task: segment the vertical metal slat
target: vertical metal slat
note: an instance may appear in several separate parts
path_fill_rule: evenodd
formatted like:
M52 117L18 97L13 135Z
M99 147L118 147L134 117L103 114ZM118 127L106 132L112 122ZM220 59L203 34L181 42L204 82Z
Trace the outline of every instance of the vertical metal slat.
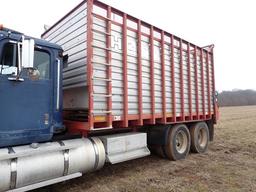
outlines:
M107 52L107 58L106 58L108 66L107 64L106 68L107 66L107 79L112 79L112 74L111 59L112 59L110 47L111 47L111 35L108 34L111 34L111 8L109 5L107 8L107 19L108 17L107 24L107 30L106 39L107 37L106 45L108 49ZM107 98L107 111L112 111L112 96L111 96ZM107 127L112 127L112 112L111 112L107 114ZM108 95L112 95L112 81L108 81L107 84L107 89Z
M151 111L152 115L151 122L153 124L155 124L155 90L154 86L155 88L154 79L154 36L153 38L154 34L154 31L153 26L150 26L150 67L151 75L150 79L151 85Z
M209 61L209 54L207 50L206 60L207 68L207 85L208 91L207 89L208 95L208 115L210 118L211 114L211 98L210 94L211 96L210 89L210 76Z
M203 50L201 47L200 51L200 55L201 67L201 84L202 98L203 112L203 116L204 120L206 118L205 113L205 98L204 87L205 89L204 84L204 69L203 54Z
M139 125L143 125L143 120L142 116L143 114L142 97L142 55L141 51L142 47L141 42L141 22L139 19L137 25L138 25L137 29L138 47L138 55L137 59L138 63L138 100L139 116Z
M124 12L123 17L123 30L122 28L123 36L123 86L123 108L124 106L123 113L123 125L124 127L128 127L128 86L127 69L127 16Z
M165 124L167 119L166 118L166 94L165 77L165 60L164 56L165 58L164 52L165 54L164 49L164 31L161 31L161 64L162 80L162 106L163 114L162 123L164 123Z
M195 79L196 95L196 114L198 120L199 118L199 102L198 87L198 77L197 62L197 46L195 46L194 49L194 56L195 60L194 58L195 72Z
M92 44L93 40L92 28L93 22L93 17L92 13L93 5L93 0L88 0L87 3L87 74L88 92L88 102L89 112L88 116L89 126L90 129L93 129L94 125L93 108L93 79L92 81L93 68L92 64L93 50Z
M173 108L172 110L173 122L176 122L176 100L175 85L175 70L174 55L174 38L172 34L171 36L171 72L172 94L172 108Z
M218 116L217 112L215 94L215 73L214 64L213 49L212 47L211 53L211 57L212 73L212 88L213 86L212 92L214 99L213 98L214 115L214 119L213 119L216 124L217 118L217 114Z
M187 45L188 63L188 67L187 65L188 69L188 89L189 105L189 119L192 120L192 98L191 83L191 65L190 61L191 63L190 58L190 43L187 44Z
M183 42L181 38L180 41L180 83L181 99L180 97L181 101L181 117L183 122L185 119L184 103L184 86L183 71L183 48L182 46Z

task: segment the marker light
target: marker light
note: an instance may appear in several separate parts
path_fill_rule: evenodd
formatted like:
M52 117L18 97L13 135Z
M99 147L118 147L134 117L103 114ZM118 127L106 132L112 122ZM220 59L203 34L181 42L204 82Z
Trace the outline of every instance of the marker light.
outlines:
M3 24L0 24L0 30L4 29L3 28Z

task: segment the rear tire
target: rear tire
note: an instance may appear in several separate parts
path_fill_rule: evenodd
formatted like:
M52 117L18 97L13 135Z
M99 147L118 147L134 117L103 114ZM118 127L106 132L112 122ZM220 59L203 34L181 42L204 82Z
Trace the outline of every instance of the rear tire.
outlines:
M159 146L156 148L156 152L160 157L165 158L166 158L166 156L163 150L163 147L161 146Z
M162 145L159 145L155 146L149 146L151 152L157 155L162 158L166 158L166 155L165 157Z
M176 161L176 160L185 159L187 156L190 150L190 142L191 144L190 134L188 129L186 125L182 124L178 124L180 125L175 125L174 127L170 128L170 132L169 130L167 145L165 146L164 147L166 155L168 159Z
M207 151L209 142L209 129L206 123L204 122L200 122L195 124L190 128L191 142L191 151L195 153L205 153Z

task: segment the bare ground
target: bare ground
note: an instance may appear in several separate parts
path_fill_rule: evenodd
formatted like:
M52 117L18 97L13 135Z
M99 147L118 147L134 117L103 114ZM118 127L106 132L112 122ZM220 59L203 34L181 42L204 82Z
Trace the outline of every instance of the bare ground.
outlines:
M145 191L150 192L158 191L162 192L188 192L201 191L199 192L210 191L214 192L221 191L229 192L242 191L246 191L256 192L256 106L238 107L221 108L221 119L216 127L215 137L215 141L210 144L209 151L205 154L190 154L186 160L179 161L175 162L166 160L153 155L148 157L128 162L115 165L108 165L98 172L88 174L80 178L63 183L51 186L37 191L76 192L141 192Z

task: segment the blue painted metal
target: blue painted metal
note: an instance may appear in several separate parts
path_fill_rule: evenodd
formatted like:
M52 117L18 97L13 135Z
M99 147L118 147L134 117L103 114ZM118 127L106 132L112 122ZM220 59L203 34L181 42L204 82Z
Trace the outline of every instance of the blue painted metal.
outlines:
M41 142L50 140L55 132L56 132L63 128L62 119L62 92L60 88L60 108L56 110L57 84L57 59L61 59L60 57L61 47L58 46L39 39L35 39L36 46L39 46L50 54L51 58L50 69L50 79L32 80L23 73L24 82L12 81L8 81L8 75L0 75L0 147L18 145L27 144L35 142ZM14 32L10 34L6 31L0 31L0 59L4 44L10 40L19 41L21 40L22 34ZM61 71L62 69L62 61L61 63ZM63 87L61 83L59 87Z

